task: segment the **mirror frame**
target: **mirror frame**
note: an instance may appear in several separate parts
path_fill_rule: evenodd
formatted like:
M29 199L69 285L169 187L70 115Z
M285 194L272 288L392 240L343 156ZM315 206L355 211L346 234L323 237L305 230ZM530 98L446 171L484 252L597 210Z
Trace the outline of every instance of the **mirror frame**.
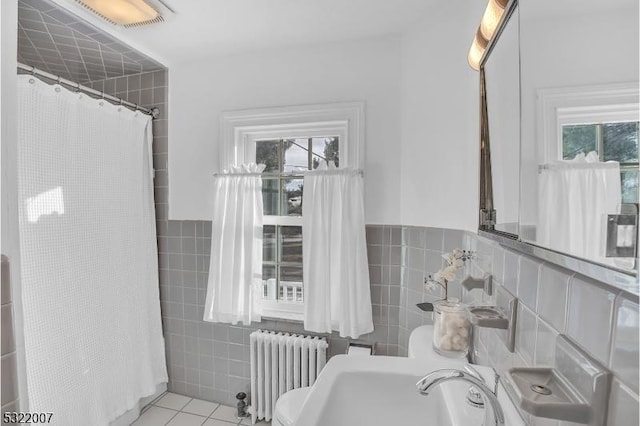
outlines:
M479 210L479 235L494 241L505 247L519 252L565 268L605 283L611 286L640 296L640 285L638 281L638 270L630 271L608 266L530 243L524 242L520 239L519 235L505 232L496 229L496 212L493 202L493 183L492 179L489 125L485 76L485 65L495 45L498 41L507 24L512 17L518 5L518 0L510 0L506 7L493 37L488 43L480 62L479 76L480 90L480 167Z
M479 225L479 230L496 234L508 239L515 240L519 239L519 235L498 230L495 228L496 222L496 211L493 202L493 183L492 178L489 121L487 105L486 80L485 65L491 53L516 9L518 5L518 0L510 0L505 7L505 10L496 28L494 35L487 45L480 62L479 72L480 88L480 189L479 194L480 198Z

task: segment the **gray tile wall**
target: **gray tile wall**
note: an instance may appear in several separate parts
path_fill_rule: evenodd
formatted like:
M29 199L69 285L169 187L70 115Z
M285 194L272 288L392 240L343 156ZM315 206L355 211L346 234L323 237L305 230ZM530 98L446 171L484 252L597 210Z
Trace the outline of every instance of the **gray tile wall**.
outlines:
M403 258L401 296L399 315L399 355L406 355L409 332L414 328L431 321L431 314L424 314L415 307L416 301L433 300L433 294L425 290L422 284L425 276L437 270L443 262L441 255L455 247L477 251L476 258L467 264L465 272L480 277L486 272L492 274L495 285L502 286L520 299L516 332L516 352L510 353L494 331L480 328L475 340L479 363L494 366L500 373L514 366L552 366L557 334L565 334L583 350L611 371L614 375L609 404L608 425L637 425L639 421L639 313L638 297L564 269L504 248L493 242L475 234L445 229L404 227L402 233ZM491 303L495 301L478 290L467 293L455 284L450 294L470 303ZM527 417L530 424L558 426L565 423Z
M142 54L90 24L50 0L18 0L18 61L76 82L84 83L94 80L159 70L163 68L161 64Z
M1 329L1 341L0 345L1 351L1 382L0 389L2 413L7 412L19 411L18 379L17 376L17 359L14 332L13 305L11 296L9 263L7 258L3 254L2 258L0 276L1 274L1 317L0 321Z
M217 324L202 321L205 301L211 239L211 223L206 221L168 221L166 234L158 236L158 244L161 261L161 301L170 380L169 389L175 392L227 404L235 402L235 394L240 391L248 392L250 385L249 344L249 334L256 329L263 329L306 334L300 322L266 319L250 326ZM376 354L397 355L398 318L400 287L400 227L388 226L367 226L367 237L370 265L374 328L374 332L364 336L360 340L376 343ZM329 343L329 356L347 351L348 341L334 333L326 336Z
M409 227L402 227L402 244L401 293L399 309L399 356L406 356L410 331L423 324L431 323L432 313L422 311L415 305L417 303L436 300L443 297L439 292L427 290L424 283L425 278L439 270L444 265L443 253L454 248L463 248L463 238L464 234L459 231L439 228ZM460 297L460 285L453 281L449 286L449 297Z

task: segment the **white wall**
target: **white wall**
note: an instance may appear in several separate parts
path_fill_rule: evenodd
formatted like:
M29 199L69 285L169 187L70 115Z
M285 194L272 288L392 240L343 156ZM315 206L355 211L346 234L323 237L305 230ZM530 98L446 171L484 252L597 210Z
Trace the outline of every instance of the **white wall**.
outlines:
M212 213L209 192L212 173L217 170L219 154L219 115L224 111L267 107L350 101L364 101L366 105L365 186L365 207L367 223L388 224L400 224L400 161L401 143L400 112L401 44L398 36L371 40L326 44L311 47L274 50L229 57L206 58L188 63L173 64L169 73L169 219L174 220L210 220Z
M464 229L473 231L477 230L478 205L479 123L479 74L468 66L466 57L487 2L454 0L443 3L440 9L405 34L402 47L402 125L401 186L402 224Z

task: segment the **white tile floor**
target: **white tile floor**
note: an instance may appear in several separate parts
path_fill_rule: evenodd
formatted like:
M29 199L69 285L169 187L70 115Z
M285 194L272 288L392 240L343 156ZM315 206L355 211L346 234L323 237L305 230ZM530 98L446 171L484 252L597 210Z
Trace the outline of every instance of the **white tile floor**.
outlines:
M145 407L140 417L131 426L214 426L251 425L251 417L240 420L236 417L236 407L231 407L167 392ZM271 423L261 421L256 425L267 426Z

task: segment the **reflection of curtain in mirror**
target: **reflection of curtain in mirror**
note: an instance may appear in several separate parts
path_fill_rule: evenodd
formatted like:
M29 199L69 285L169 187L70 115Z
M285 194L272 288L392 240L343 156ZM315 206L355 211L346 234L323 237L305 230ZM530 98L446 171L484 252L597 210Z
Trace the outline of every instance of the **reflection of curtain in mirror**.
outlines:
M621 198L620 168L618 162L582 162L565 161L552 163L541 166L539 177L539 221L536 237L537 242L542 246L601 263L615 265L614 260L605 257L606 229L606 215L619 213Z

